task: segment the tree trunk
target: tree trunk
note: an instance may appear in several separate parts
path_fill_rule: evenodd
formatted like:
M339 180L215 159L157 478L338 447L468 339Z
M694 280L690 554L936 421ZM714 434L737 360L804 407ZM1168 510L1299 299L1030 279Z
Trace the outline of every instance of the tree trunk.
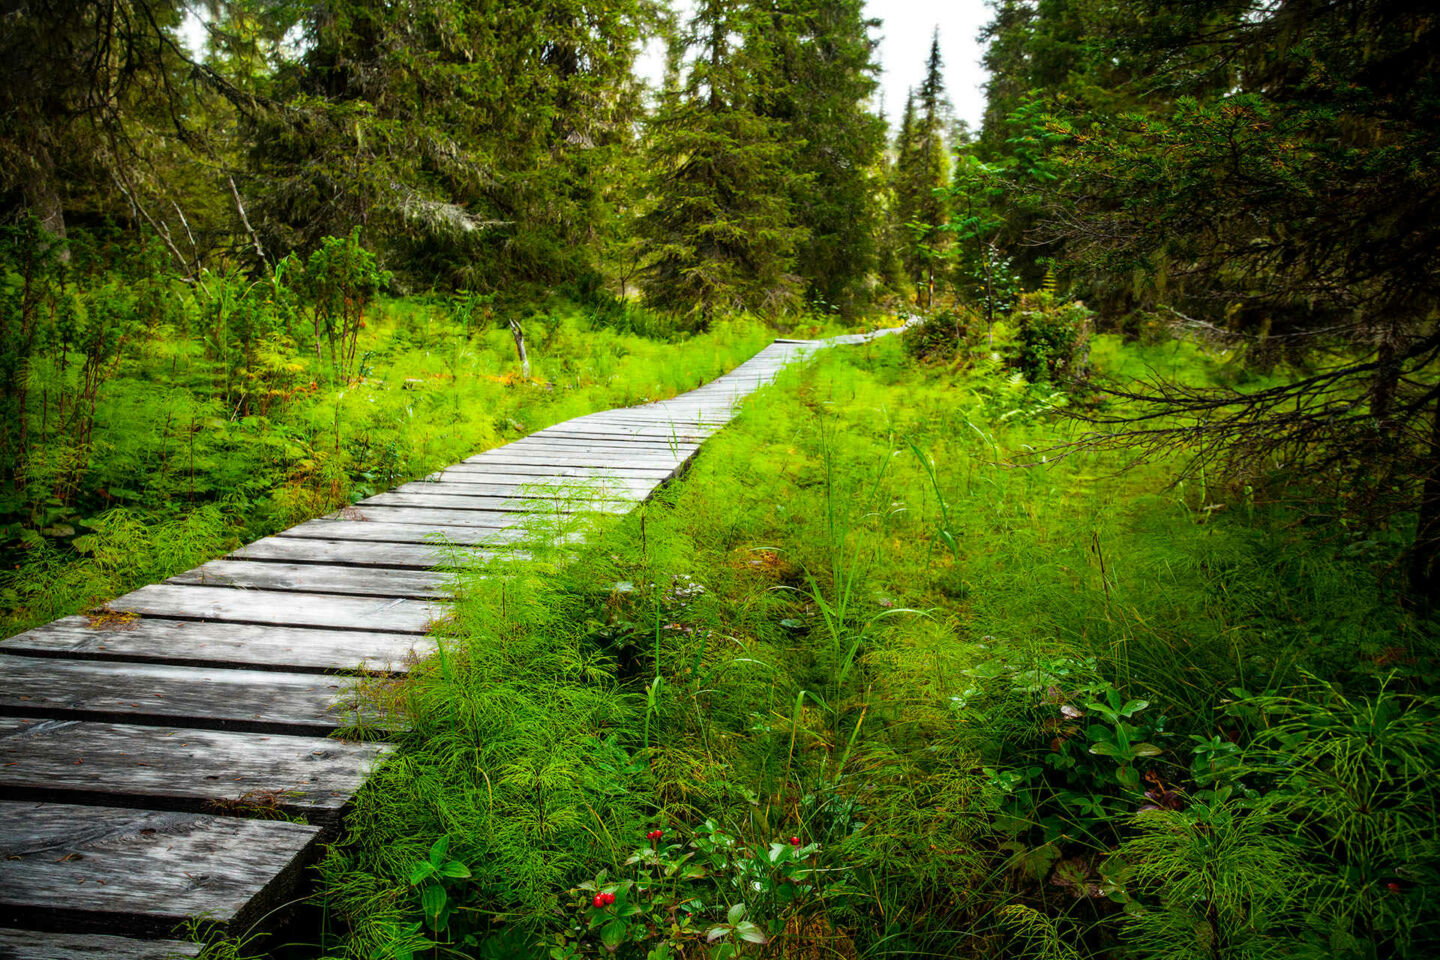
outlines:
M70 251L66 243L67 235L63 206L56 187L54 165L48 149L37 139L33 147L33 168L25 192L25 201L30 213L36 217L44 234L58 247L57 258L64 263L70 262Z
M1432 430L1426 475L1423 483L1418 511L1416 535L1409 552L1408 565L1409 586L1414 599L1422 609L1429 610L1440 604L1440 398L1437 398L1432 416Z
M511 319L509 325L516 347L521 367L522 377L526 380L530 379L530 367L522 328L518 321Z

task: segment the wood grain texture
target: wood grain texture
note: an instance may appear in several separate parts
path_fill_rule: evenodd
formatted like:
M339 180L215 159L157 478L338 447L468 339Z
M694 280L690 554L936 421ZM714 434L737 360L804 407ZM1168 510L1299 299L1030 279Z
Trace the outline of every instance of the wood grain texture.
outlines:
M0 654L0 713L20 717L87 720L318 736L323 738L362 715L350 679L322 674L146 664L121 665L99 661L49 659Z
M487 462L483 463L458 463L432 476L449 481L456 475L466 475L489 478L491 482L498 482L494 478L502 476L566 478L624 478L661 480L675 474L675 467L663 466L605 465L497 463Z
M604 499L593 497L562 498L558 497L530 498L521 496L503 497L450 493L397 491L374 496L355 505L364 512L373 507L399 507L458 510L496 510L521 514L556 510L613 513L625 513L639 502L639 498L621 499Z
M0 929L0 960L181 960L199 956L201 944L170 940L141 940L107 935L41 932L30 930Z
M452 569L506 554L502 551L426 543L391 543L350 540L275 536L261 539L236 550L229 555L231 559L261 561L310 563L417 570Z
M364 515L367 521L416 525L429 529L467 526L469 517L474 515L491 516L490 512L471 509L444 508L425 506L395 506L380 504L351 508ZM517 525L528 520L554 514L596 514L628 512L624 510L596 510L585 504L574 504L559 500L550 500L536 504L537 509L524 513L510 513L511 522Z
M581 439L549 436L536 434L508 445L504 449L515 451L533 452L539 450L562 452L612 452L635 451L662 453L682 452L691 453L699 449L700 444L692 441L677 441L653 439L617 439L607 438Z
M467 546L499 547L522 538L524 533L514 528L468 524L464 526L450 525L429 528L379 521L360 521L316 519L279 532L276 537L333 540L367 541L375 543L430 544L438 547L445 543ZM507 525L515 523L512 516ZM493 516L508 516L498 513Z
M390 748L382 744L345 742L311 737L91 722L0 718L0 799L31 799L197 812L227 811L245 803L265 803L320 823L332 822L363 781L368 766Z
M390 492L396 494L448 494L468 496L480 496L522 502L539 499L608 499L627 500L642 499L656 486L653 479L616 479L538 478L537 482L496 481L489 477L481 476L450 482L428 479L424 479L402 485Z
M273 908L310 857L320 830L310 825L147 810L86 807L55 803L0 802L0 925L165 937L187 918L204 914L223 926L240 932Z
M703 442L704 436L683 435L677 438L664 428L612 423L563 425L533 435L540 438L567 438L583 440L596 439L606 440L649 439L664 443L674 439L687 443Z
M84 616L71 616L19 634L0 643L0 652L41 657L79 657L91 660L207 666L267 670L323 672L405 672L416 657L430 654L434 645L428 637L380 631L348 631L155 618L95 622Z
M450 596L446 586L450 578L444 572L310 563L253 562L241 559L221 559L170 578L165 583L296 592L325 593L364 597L389 598L440 599Z
M262 624L424 634L432 621L447 616L447 608L436 603L399 598L390 599L184 585L167 583L146 586L107 604L109 610L155 617Z
M615 492L621 495L644 497L666 478L650 473L636 477L591 474L587 475L563 474L548 476L541 474L528 475L482 471L448 469L397 489L404 489L433 484L457 484L478 485L487 489L497 486L519 488L524 496L531 490L541 493L554 489L559 496L578 496L589 489L600 493Z
M618 468L659 470L669 472L688 458L683 455L676 456L667 451L663 454L630 452L598 453L572 456L540 451L532 453L510 452L505 453L491 452L463 461L465 466L519 466L529 468L578 467L604 469Z

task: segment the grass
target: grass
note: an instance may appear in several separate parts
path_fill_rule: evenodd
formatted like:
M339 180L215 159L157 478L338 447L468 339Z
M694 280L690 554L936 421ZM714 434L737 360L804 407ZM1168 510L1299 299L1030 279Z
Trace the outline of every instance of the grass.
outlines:
M344 840L321 865L326 956L820 956L1095 957L1430 956L1436 944L1434 742L1433 633L1375 587L1389 548L1358 552L1311 536L1287 514L1220 485L1172 487L1173 463L1120 472L1109 457L1092 453L1022 469L1009 464L1064 437L1055 390L1023 383L982 362L963 368L916 366L895 340L828 352L750 399L738 424L709 441L685 480L576 548L547 548L554 535L537 535L533 563L468 572L438 656L375 696L410 724L410 733L361 795ZM1230 376L1215 359L1101 340L1094 351L1101 366L1192 362L1197 376ZM438 881L416 868L443 837L456 876Z

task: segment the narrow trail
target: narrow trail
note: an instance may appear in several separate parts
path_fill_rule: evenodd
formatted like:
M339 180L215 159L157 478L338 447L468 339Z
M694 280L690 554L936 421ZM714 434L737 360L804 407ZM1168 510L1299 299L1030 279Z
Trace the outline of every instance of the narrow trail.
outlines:
M526 510L552 496L555 510L627 512L684 468L706 438L733 419L736 405L801 354L827 345L862 342L885 331L821 341L778 340L726 375L670 400L583 416L546 429L340 511L252 543L224 557L116 599L100 613L67 617L0 642L0 960L151 959L197 955L198 945L167 940L185 920L202 915L232 932L243 932L289 901L323 842L334 838L346 806L390 745L329 738L355 718L347 677L362 672L402 673L433 648L426 630L446 612L444 549L436 540L500 551L521 537ZM577 483L592 487L588 500L573 499ZM294 821L252 818L277 811Z

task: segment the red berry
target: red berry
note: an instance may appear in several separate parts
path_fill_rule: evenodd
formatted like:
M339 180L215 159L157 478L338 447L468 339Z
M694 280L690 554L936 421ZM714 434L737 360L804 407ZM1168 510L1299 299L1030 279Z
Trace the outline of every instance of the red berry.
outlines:
M603 896L605 905L610 905L614 903L616 899L615 895L612 893L605 893Z
M792 836L790 839L790 844L797 847L801 845L801 839L797 836Z
M654 839L658 841L663 837L664 833L663 829L658 829L654 831Z
M1387 889L1396 893L1400 892L1402 888L1399 883L1392 881L1386 884Z
M594 907L599 908L604 906L606 902L605 899L605 894L601 893L597 893L594 897L592 902Z

